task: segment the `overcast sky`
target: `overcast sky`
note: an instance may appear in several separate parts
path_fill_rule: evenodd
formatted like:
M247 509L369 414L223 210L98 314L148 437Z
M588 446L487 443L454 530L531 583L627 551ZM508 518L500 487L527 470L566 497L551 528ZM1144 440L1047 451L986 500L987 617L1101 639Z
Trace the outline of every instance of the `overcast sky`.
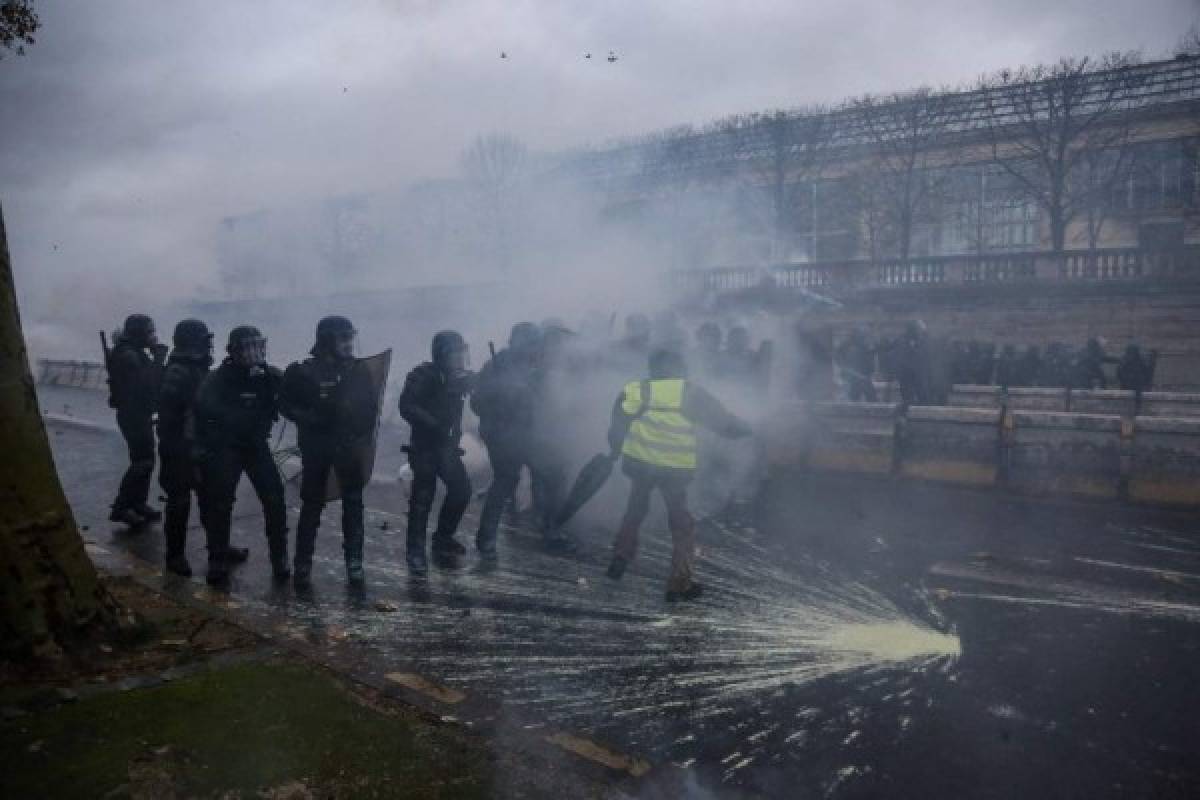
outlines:
M60 290L56 309L67 310L104 286L139 297L213 285L215 228L221 217L331 193L381 189L454 172L460 150L479 132L508 131L541 150L571 147L685 122L701 122L733 112L840 99L852 94L967 82L995 68L1118 49L1165 55L1200 14L1198 0L971 0L675 1L365 0L350 2L39 1L43 29L27 55L0 60L0 186L19 283L30 302L45 307L48 288Z

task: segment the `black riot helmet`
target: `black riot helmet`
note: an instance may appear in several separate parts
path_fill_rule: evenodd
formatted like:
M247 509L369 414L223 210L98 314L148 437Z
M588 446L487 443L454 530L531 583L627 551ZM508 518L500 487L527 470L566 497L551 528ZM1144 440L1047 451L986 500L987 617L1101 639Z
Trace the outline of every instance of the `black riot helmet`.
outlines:
M226 350L233 362L241 366L250 368L264 365L266 361L266 348L267 340L256 326L243 325L234 328L230 332Z
M465 371L469 366L469 348L464 338L457 331L445 330L434 335L432 342L432 362L445 373L450 374Z
M722 332L719 326L715 322L709 321L705 321L697 330L695 335L697 343L702 350L710 353L714 353L720 350L722 338Z
M149 316L142 314L132 314L126 318L122 330L122 338L138 347L148 347L157 342L155 324Z
M177 351L191 355L207 355L211 353L213 346L213 335L203 321L192 318L181 320L175 327L172 338L173 346Z
M519 322L512 327L509 339L509 346L512 350L520 352L529 352L535 349L540 342L541 332L536 324L529 322Z
M687 378L687 369L685 359L679 352L672 349L662 348L656 350L651 353L648 360L649 374L651 379L658 380Z
M310 353L315 356L323 353L342 358L354 358L354 343L357 333L353 324L348 318L341 316L326 316L319 321L316 328L315 343Z

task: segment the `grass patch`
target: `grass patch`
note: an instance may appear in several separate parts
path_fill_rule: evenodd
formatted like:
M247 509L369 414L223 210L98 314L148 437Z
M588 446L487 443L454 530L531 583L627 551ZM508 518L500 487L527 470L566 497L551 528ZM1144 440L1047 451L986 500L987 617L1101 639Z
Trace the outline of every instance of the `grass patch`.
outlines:
M175 794L182 796L208 796L231 791L252 797L259 791L299 779L322 796L483 798L506 794L496 783L496 761L486 743L455 727L435 724L406 711L386 714L365 705L324 675L307 667L277 662L254 662L204 673L156 688L102 695L0 725L0 796L16 798L102 797L116 789L117 796Z

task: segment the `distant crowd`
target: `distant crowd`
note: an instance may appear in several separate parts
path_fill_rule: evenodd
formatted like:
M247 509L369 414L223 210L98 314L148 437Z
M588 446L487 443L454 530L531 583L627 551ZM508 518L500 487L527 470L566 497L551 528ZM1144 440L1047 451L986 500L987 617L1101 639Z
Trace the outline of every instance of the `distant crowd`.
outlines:
M899 336L871 342L863 329L853 330L836 349L835 358L846 396L851 401L875 401L879 399L873 379L898 383L901 402L910 405L945 405L952 385L963 384L1082 389L1118 388L1142 393L1153 388L1158 351L1144 353L1138 344L1129 344L1120 358L1108 354L1100 340L1091 337L1080 348L1054 341L1044 349L1032 344L1019 351L1016 345L1006 344L998 349L994 342L937 340L929 336L923 323L914 320Z

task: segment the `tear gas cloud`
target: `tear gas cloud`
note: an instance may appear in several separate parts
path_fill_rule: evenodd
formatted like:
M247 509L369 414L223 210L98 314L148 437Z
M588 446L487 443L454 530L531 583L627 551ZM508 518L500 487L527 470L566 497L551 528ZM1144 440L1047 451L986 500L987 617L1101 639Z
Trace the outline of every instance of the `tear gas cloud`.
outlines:
M505 202L509 240L497 245L495 209L472 207L453 187L467 181L462 157L476 137L499 131L527 147L529 175L551 175L561 154L684 123L700 123L737 112L832 101L863 92L969 81L984 71L1076 53L1135 48L1161 53L1187 26L1195 6L1186 0L1164 0L1153 15L1123 3L980 3L967 9L940 0L902 9L877 1L796 5L786 2L546 4L377 0L336 10L315 3L220 4L189 2L151 8L142 3L37 4L44 25L28 55L5 57L0 72L6 112L0 120L0 187L28 333L35 356L93 357L94 330L111 327L133 308L150 312L166 330L187 304L204 299L368 292L399 287L472 283L511 286L512 308L470 306L467 320L444 319L495 339L518 318L566 317L659 307L646 281L664 267L721 261L720 232L710 231L713 210L681 192L651 224L598 188L542 181L538 197L518 193ZM367 343L407 347L433 332L396 316L388 330L362 329ZM277 361L299 355L306 344L284 329L270 331ZM935 35L937 48L911 46ZM619 60L583 57L612 51Z

